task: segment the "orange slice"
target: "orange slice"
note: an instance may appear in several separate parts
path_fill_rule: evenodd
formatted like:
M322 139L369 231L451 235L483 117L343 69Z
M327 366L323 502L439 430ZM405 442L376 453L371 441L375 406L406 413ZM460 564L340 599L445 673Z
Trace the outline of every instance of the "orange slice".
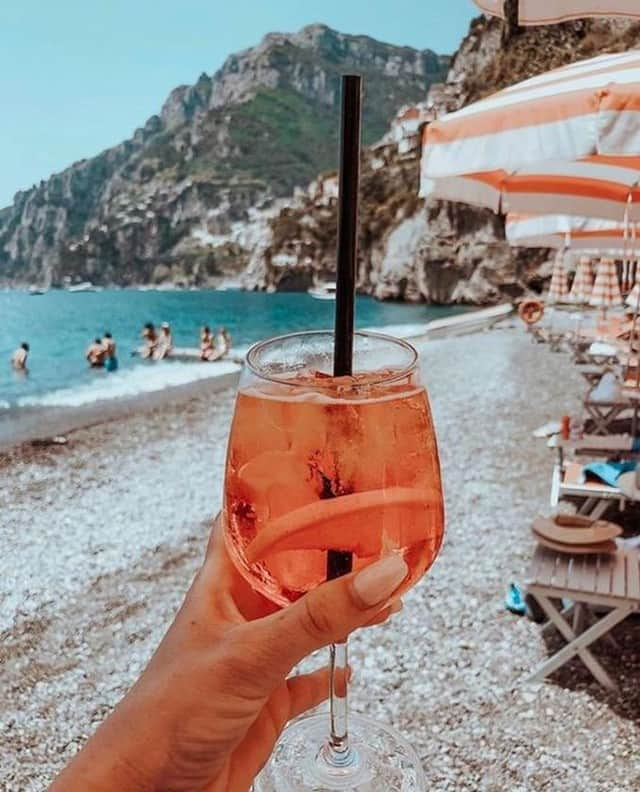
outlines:
M304 549L349 551L359 556L374 556L381 553L385 545L394 548L406 547L426 539L428 534L428 521L424 512L438 508L440 497L438 491L401 487L395 487L352 494L313 502L266 523L245 550L247 561L252 564L272 554L286 550L300 550Z

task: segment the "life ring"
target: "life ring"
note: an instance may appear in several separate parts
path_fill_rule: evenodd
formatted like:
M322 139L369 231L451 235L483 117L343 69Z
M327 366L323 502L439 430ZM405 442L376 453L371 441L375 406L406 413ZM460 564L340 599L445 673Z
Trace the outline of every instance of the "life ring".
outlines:
M519 305L518 310L518 314L525 323L529 325L537 323L542 318L544 311L544 307L541 301L534 299L524 299Z

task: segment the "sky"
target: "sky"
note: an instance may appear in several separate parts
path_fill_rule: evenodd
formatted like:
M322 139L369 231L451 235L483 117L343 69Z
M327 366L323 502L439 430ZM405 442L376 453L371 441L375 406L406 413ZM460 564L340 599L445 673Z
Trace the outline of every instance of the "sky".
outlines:
M470 0L337 0L208 0L5 0L0 0L0 208L11 203L16 190L24 189L80 159L90 157L130 136L148 117L158 112L170 91L177 85L195 82L202 72L213 73L229 54L256 44L268 31L294 31L318 21L346 33L363 34L395 44L432 49L440 53L454 53L477 10Z

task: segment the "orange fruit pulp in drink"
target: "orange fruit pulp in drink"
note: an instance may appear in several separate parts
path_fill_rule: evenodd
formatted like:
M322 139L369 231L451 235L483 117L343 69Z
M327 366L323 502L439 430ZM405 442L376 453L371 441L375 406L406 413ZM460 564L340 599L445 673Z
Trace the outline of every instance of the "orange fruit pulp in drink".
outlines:
M402 589L409 588L424 574L439 552L444 528L443 502L436 441L425 388L418 384L414 374L393 381L392 372L387 371L344 377L308 373L280 382L255 380L238 394L227 457L224 513L225 537L234 563L252 586L277 604L286 605L326 580L328 550L351 552L356 570L392 553L402 554L410 570Z

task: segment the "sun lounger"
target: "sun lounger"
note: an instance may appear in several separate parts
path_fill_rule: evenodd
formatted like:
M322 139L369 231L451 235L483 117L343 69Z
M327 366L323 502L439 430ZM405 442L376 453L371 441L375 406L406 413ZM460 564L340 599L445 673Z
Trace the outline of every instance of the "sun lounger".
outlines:
M607 364L603 365L598 365L586 363L577 363L576 369L590 385L595 386L600 380L605 373L612 370L611 366Z
M607 689L615 689L616 685L589 648L598 638L607 637L611 629L632 613L640 609L640 563L637 549L621 549L610 555L579 556L555 552L538 546L526 582L527 595L534 599L549 620L547 627L554 626L566 641L566 645L541 664L529 678L530 681L541 681L577 655L597 680ZM572 604L563 610L558 609L557 602L569 599ZM601 617L596 617L593 607L610 609ZM572 623L566 620L572 614Z
M611 431L613 422L625 418L630 418L632 423L631 433L635 434L639 402L622 395L619 399L612 401L602 401L593 399L588 396L584 401L584 408L592 422L588 433L598 435L608 435Z
M564 454L569 452L579 456L604 456L608 458L633 459L640 456L640 439L628 434L595 435L587 434L577 438L563 438L559 433L549 438L548 447L558 450L560 464L564 459Z
M579 364L591 364L592 361L588 353L592 343L593 342L575 335L567 339L567 342L573 358L574 363Z
M617 500L619 509L623 511L630 498L618 487L609 485L599 481L585 481L583 473L583 466L577 462L557 462L553 469L550 502L552 509L556 507L561 500L570 499L578 501L578 513L596 519L600 519L611 503Z

